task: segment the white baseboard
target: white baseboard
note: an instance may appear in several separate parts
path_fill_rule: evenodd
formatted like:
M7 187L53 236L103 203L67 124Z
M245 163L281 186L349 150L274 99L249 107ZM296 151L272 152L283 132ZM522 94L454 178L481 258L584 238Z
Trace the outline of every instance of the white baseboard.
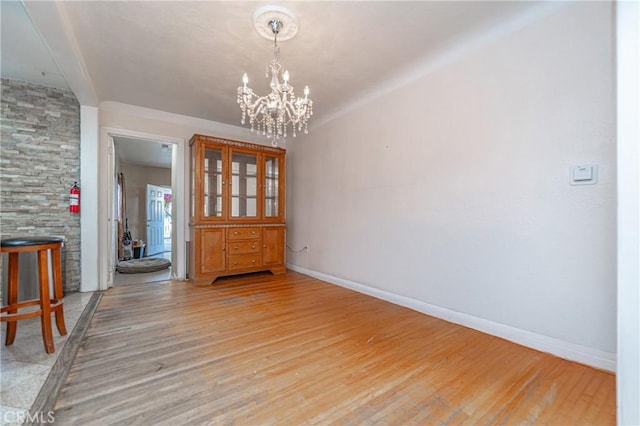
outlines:
M505 339L524 346L557 356L561 358L577 362L608 371L615 372L616 368L616 354L572 343L488 320L427 303L355 282L308 269L292 264L287 264L288 269L365 294L435 317Z

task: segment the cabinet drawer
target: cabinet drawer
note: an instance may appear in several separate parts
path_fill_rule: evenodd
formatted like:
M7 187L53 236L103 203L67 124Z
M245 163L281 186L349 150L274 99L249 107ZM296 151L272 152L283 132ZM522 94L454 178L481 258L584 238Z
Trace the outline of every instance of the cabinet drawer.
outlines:
M239 227L235 228L228 228L228 240L236 240L259 239L261 236L261 228L257 227Z
M259 253L255 254L250 254L232 255L228 257L228 269L230 270L251 268L253 267L260 266L261 262Z
M227 253L230 255L244 254L253 253L259 253L261 245L259 240L254 240L252 241L243 241L229 242L227 246Z

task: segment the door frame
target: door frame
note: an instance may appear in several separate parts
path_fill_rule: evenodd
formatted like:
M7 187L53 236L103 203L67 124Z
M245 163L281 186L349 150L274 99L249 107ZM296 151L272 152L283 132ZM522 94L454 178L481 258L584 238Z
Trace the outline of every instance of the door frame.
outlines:
M116 211L114 195L116 183L114 178L115 174L115 165L113 137L123 137L140 140L175 145L172 151L171 185L173 201L172 206L173 223L172 230L172 279L184 280L186 276L186 219L187 215L185 175L186 139L131 130L102 126L100 133L100 148L99 153L100 163L106 165L100 175L99 184L100 191L106 195L98 197L99 245L99 266L100 278L98 284L98 290L105 290L112 286L115 268L115 257L114 232L117 232L114 224Z

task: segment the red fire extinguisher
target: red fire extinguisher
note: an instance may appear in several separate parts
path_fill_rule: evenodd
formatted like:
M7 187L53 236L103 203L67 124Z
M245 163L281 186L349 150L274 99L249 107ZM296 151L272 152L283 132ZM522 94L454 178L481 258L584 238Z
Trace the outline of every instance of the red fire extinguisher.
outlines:
M80 188L75 181L70 191L69 202L69 211L72 213L80 213Z

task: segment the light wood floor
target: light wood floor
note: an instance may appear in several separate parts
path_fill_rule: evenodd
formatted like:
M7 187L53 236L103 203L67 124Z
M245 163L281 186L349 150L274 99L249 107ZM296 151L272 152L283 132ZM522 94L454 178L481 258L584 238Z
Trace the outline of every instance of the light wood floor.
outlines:
M271 424L287 425L308 424L509 424L598 425L615 424L615 379L614 375L561 359L289 271L286 275L223 280L212 287L198 288L179 282L145 284L113 288L105 293L55 405L56 424L229 424L248 425Z

